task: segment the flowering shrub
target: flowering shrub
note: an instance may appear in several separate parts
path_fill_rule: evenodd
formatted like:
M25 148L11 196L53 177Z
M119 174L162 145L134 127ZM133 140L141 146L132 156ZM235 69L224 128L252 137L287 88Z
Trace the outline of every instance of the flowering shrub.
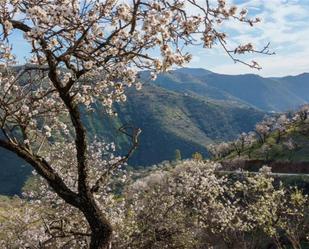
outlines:
M269 174L271 169L265 166L256 174L244 173L235 179L218 173L219 164L211 162L203 162L194 160L181 162L174 168L155 170L147 176L126 185L124 193L118 197L111 191L96 197L101 204L105 214L111 221L115 229L111 248L230 248L261 248L272 245L279 245L290 244L294 248L300 248L300 242L305 239L309 232L308 215L309 197L296 188L275 187L273 178ZM52 246L59 248L67 247L72 248L87 248L89 233L89 228L81 212L67 204L49 190L46 184L40 182L39 188L32 192L30 201L21 200L14 208L6 210L1 216L6 217L1 224L0 245L5 248L48 248ZM124 179L123 175L119 178Z
M138 180L128 187L125 196L126 208L125 223L120 225L115 241L116 248L230 248L259 248L282 243L284 237L294 248L299 248L300 240L305 238L309 231L308 222L308 196L296 189L289 189L281 186L274 188L274 179L269 175L270 169L265 166L255 176L245 172L235 180L215 172L220 165L212 162L186 161L178 165L170 171L158 170L146 177ZM127 235L122 237L121 232Z

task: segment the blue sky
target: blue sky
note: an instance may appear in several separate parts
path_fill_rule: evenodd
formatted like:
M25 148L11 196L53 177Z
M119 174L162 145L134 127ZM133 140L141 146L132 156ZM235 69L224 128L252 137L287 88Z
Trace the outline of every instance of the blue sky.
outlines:
M186 66L204 68L215 72L227 74L255 73L264 76L277 76L294 75L309 71L309 0L226 0L230 4L235 4L240 7L244 7L248 9L251 16L259 16L263 21L251 29L250 25L241 24L231 21L220 27L230 34L232 46L242 42L252 42L257 48L261 48L270 41L271 43L271 49L277 54L270 56L251 55L250 58L259 62L263 69L259 71L248 68L243 65L234 63L220 48L208 49L204 49L200 47L188 48L193 56L192 62ZM11 39L14 39L14 50L20 60L29 53L30 49L22 38L21 34L15 33Z
M231 0L226 2L248 8L250 16L259 16L263 21L251 29L248 25L231 22L228 23L221 28L228 30L231 35L232 42L236 44L242 41L247 42L253 41L257 48L261 48L269 42L271 42L271 49L277 54L272 56L263 56L253 55L253 58L264 68L259 71L250 69L240 64L236 64L227 57L222 50L218 49L211 50L196 49L192 49L193 60L188 66L195 67L202 67L220 73L232 74L253 73L259 74L263 76L277 76L294 75L309 71L309 0Z

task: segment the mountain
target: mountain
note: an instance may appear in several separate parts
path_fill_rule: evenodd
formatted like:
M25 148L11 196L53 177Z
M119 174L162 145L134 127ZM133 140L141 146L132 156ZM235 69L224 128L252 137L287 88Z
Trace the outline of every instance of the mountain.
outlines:
M168 73L160 75L155 82L157 85L170 90L184 93L185 92L217 100L228 101L232 101L241 105L247 105L268 112L279 112L297 108L299 106L309 102L309 74L305 73L297 76L291 76L279 78L264 78L255 74L233 75L228 75L213 73L207 70L199 69L193 69L185 68L172 71Z
M304 101L309 102L309 96L308 92L309 86L309 73L305 73L295 76L291 76L280 78L278 78L274 79L276 80L282 84L291 92L303 99Z
M236 104L211 100L194 95L184 94L171 91L162 88L155 85L146 83L141 91L130 91L128 95L128 101L123 105L118 105L116 108L118 112L118 117L112 119L117 128L122 124L128 124L142 129L140 145L129 162L132 165L141 165L145 166L150 165L166 160L173 160L176 148L181 151L182 157L187 158L197 151L207 156L206 145L215 141L221 141L233 138L242 131L248 131L253 128L257 121L263 119L264 113L247 106L240 106ZM115 127L115 125L110 125L111 120L107 120L96 124L96 129L101 137L111 137L110 129L104 129L104 123L111 127ZM125 152L127 145L123 136L113 128L112 137L117 137L118 144ZM95 120L104 120L104 117L94 117ZM91 124L93 121L86 123Z
M123 155L128 150L128 138L117 130L124 124L128 124L143 129L140 138L140 145L128 163L134 167L151 165L166 160L173 160L176 148L180 150L183 158L187 158L197 151L207 156L206 145L215 141L220 141L233 139L241 132L251 130L257 122L263 118L264 113L251 107L227 101L218 101L197 95L168 90L151 83L145 83L141 91L132 90L128 92L128 103L116 105L118 116L110 118L103 114L100 106L95 106L97 112L85 113L85 117L84 121L88 132L91 138L95 134L110 141L115 141ZM19 168L24 164L13 156L8 154L4 151L0 149L0 163L1 171L6 173L0 175L0 183L7 182L4 184L0 184L0 194L7 194L18 193L22 184L26 179L30 172L30 167Z
M95 106L99 114L88 113L84 121L90 136L95 133L109 141L115 140L122 153L128 149L128 138L121 134L117 129L126 123L142 129L139 147L129 162L134 167L151 165L164 160L172 160L176 149L180 150L183 158L189 157L197 151L207 156L206 145L214 142L234 139L240 132L252 130L256 122L260 121L266 112L277 112L294 108L309 101L309 86L308 82L309 74L279 78L264 78L253 74L245 75L224 75L201 69L183 68L159 75L157 80L152 83L148 81L149 72L141 72L141 78L145 83L142 91L129 91L128 102L124 105L117 105L118 117L108 118L100 112L101 106ZM0 193L18 193L20 188L30 171L29 167L21 166L25 164L6 151L0 150L0 165L1 169L0 182Z
M11 195L20 193L21 188L23 187L24 183L28 177L31 173L31 167L27 166L24 161L15 156L14 154L6 151L2 149L0 149L0 167L1 171L0 176L0 195Z

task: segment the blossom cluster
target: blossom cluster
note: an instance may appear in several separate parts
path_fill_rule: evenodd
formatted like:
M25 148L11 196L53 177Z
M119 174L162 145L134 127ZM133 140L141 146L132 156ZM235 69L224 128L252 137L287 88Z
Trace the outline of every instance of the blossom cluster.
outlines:
M129 244L130 248L144 248L150 245L155 248L244 248L248 246L261 248L263 243L276 243L277 238L283 234L292 241L301 233L305 234L309 232L304 216L308 211L306 206L309 198L299 190L286 188L281 185L276 188L273 179L269 174L271 169L265 166L256 174L243 173L236 178L220 175L217 171L220 165L212 162L184 161L172 169L163 168L155 171L146 177L138 180L127 190L127 206L126 223L120 225L126 236L119 232L116 238L122 242L116 240L115 244L123 248ZM264 237L263 241L259 240L260 236Z
M90 232L88 223L79 210L69 205L54 192L45 180L34 171L28 185L24 186L23 198L18 200L18 204L15 209L6 210L4 216L6 221L0 225L2 233L0 233L0 246L7 245L3 248L32 248L40 245L44 248L51 246L54 248L61 248L66 245L70 248L88 248L88 235ZM122 158L114 155L115 147L114 143L106 143L96 139L89 145L88 158L89 162L92 166L89 170L90 181L88 183L90 188L94 186L101 176L108 172L110 179L117 179L121 182L125 177L126 173L120 166L115 169L110 168ZM63 177L65 184L73 191L77 191L78 179L76 155L76 150L73 143L67 144L56 143L46 150L42 149L42 153L48 162L51 162L60 177ZM100 190L96 192L94 196L103 213L109 216L112 215L112 222L117 222L117 214L121 208L117 203L115 198L113 186L116 180L110 181L107 176L104 183L102 181ZM5 234L6 240L1 236Z
M210 248L214 247L227 248L243 248L248 245L258 248L265 244L282 246L281 241L277 239L282 236L292 243L300 243L299 239L308 233L308 224L304 216L308 213L308 197L299 189L286 187L282 185L276 186L274 179L270 175L271 169L265 165L256 175L244 172L236 177L230 177L216 171L221 168L220 164L209 161L205 162L193 160L180 162L176 167L169 166L150 171L147 175L134 181L130 176L120 196L114 191L106 192L98 200L103 211L112 222L115 229L113 240L111 246L119 249L123 248L142 249L150 245L154 248ZM55 196L50 196L48 186L43 185L33 190L36 195L31 196L30 202L24 201L13 210L5 214L11 216L1 224L0 245L8 245L7 249L16 246L23 248L39 245L52 245L58 249L65 244L75 248L87 248L87 240L89 229L81 213L60 200ZM259 239L262 235L263 241Z

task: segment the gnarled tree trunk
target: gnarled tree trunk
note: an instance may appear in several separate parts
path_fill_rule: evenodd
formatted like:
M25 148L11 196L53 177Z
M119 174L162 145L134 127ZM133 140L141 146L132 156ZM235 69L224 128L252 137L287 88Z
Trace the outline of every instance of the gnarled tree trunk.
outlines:
M84 201L83 201L81 206L80 209L83 213L89 224L91 231L90 249L108 249L111 241L113 229L110 223L104 215L96 203L93 197L90 195L91 196Z

